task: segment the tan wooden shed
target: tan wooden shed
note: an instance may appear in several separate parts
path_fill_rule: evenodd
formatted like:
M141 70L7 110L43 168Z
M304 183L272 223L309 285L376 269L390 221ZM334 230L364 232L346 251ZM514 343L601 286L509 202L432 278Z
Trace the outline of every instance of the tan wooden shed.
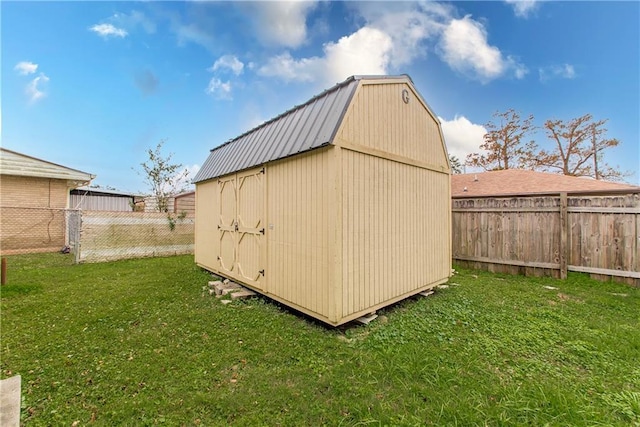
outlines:
M216 274L241 283L254 290L331 325L339 325L447 281L451 272L450 167L439 121L415 88L408 75L396 76L354 76L267 122L212 150L195 178L196 194L195 260L198 265Z

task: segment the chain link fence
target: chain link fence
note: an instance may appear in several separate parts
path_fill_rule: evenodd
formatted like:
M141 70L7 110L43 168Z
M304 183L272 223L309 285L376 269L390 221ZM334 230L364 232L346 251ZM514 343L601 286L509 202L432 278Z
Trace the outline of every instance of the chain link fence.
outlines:
M129 212L87 211L62 209L2 207L0 211L0 250L3 255L26 253L63 251L73 253L76 262L97 262L131 258L185 254L193 253L195 220L193 216L152 212Z
M194 246L194 238L195 218L181 215L153 212L124 212L82 211L79 244L75 250L77 262L96 262L116 260L120 259L185 254L193 254Z
M70 235L70 223L77 223L78 211L62 209L19 207L0 207L0 250L4 255L25 253L57 251L72 245L71 239L76 237Z

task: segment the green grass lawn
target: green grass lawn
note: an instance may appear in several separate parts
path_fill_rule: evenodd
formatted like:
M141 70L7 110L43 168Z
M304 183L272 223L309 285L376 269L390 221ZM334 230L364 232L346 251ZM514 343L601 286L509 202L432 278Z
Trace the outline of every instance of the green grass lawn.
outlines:
M194 265L192 256L121 261L101 264L71 265L71 255L50 254L8 257L8 284L1 289L1 378L22 374L23 422L28 425L284 425L288 426L477 425L640 425L640 290L623 285L597 282L577 273L565 281L505 276L462 269L447 287L427 298L413 298L378 312L382 317L369 325L332 329L261 297L225 305L202 290L211 276Z

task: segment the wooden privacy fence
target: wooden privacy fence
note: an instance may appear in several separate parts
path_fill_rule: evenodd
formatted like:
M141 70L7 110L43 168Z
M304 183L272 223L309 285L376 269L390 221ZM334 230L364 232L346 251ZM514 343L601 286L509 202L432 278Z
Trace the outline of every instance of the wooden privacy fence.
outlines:
M636 286L640 286L640 263L638 251L640 244L640 193L602 196L572 195L563 194L524 197L460 198L452 199L453 259L471 267L503 272L531 275L550 275L565 279L568 271L589 273L601 279L612 277Z

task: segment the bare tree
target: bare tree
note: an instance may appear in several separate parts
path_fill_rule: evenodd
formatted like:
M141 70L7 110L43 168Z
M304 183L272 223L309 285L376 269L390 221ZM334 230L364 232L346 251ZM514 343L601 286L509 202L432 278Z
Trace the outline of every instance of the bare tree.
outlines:
M170 197L185 190L185 182L189 174L188 170L184 169L182 164L175 164L171 162L173 152L165 157L162 153L162 148L166 140L161 140L155 149L147 149L148 160L142 164L144 178L157 202L156 209L160 212L168 212L169 208L168 204Z
M533 123L533 116L529 115L526 119L521 119L520 114L512 108L504 112L496 112L493 116L498 122L488 122L485 126L488 131L484 136L484 141L479 148L487 153L470 153L466 159L466 165L482 168L487 171L517 168L533 168L537 144L532 140L525 143L525 137L536 129Z
M451 173L454 174L462 174L463 172L463 166L460 161L458 157L454 155L449 155L449 160L451 168Z
M538 154L536 161L537 166L543 170L552 171L572 176L584 176L607 180L621 180L630 174L612 167L604 161L605 150L618 146L620 142L614 138L606 138L607 130L604 126L608 120L594 121L591 114L586 114L568 121L558 120L547 120L544 125L548 137L555 143L555 148L549 151L541 150Z

